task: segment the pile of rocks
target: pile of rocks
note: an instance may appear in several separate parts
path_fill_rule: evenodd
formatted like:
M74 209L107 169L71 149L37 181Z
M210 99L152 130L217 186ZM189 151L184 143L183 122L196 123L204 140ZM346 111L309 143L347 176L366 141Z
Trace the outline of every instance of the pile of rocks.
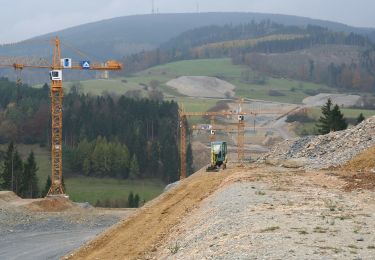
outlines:
M278 160L301 159L304 163L304 168L309 169L322 169L339 166L344 164L363 151L375 145L375 115L354 127L342 131L334 132L325 135L317 136L311 136L284 141L274 146L268 154L261 159L265 160Z

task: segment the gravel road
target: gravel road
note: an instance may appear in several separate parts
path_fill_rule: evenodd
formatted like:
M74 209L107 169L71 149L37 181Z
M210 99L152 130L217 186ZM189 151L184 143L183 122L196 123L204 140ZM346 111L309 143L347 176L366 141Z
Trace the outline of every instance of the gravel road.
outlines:
M361 190L350 192L342 191L345 182L330 172L315 173L293 172L280 168L273 168L269 170L256 170L239 173L233 183L225 186L203 202L199 208L179 225L173 228L163 247L158 250L155 259L374 259L375 251L375 237L372 232L375 227L375 192Z
M104 230L132 212L127 210L114 210L74 208L68 211L62 212L32 212L21 207L14 207L10 206L5 203L0 203L0 259L58 259L93 238Z

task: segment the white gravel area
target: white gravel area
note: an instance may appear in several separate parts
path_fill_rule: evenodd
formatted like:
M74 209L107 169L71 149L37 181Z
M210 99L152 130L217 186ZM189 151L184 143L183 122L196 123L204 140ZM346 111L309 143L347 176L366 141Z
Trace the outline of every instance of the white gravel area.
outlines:
M196 97L204 97L221 98L230 97L234 96L234 92L235 86L232 84L223 80L219 79L215 77L199 76L183 76L176 79L173 79L167 82L167 85L175 89L182 94L187 96Z
M320 94L313 96L308 97L302 100L304 101L302 101L306 106L313 107L320 107L324 105L327 101L330 98L333 104L338 104L339 106L348 107L360 104L361 96L358 95L340 94L320 93Z
M222 188L202 202L201 206L178 226L174 227L163 247L158 250L156 259L375 259L375 199L374 192L360 190L351 192L346 192L341 189L344 182L330 173L317 173L290 172L284 169L276 169L262 174L255 170L240 174L243 176L233 183Z

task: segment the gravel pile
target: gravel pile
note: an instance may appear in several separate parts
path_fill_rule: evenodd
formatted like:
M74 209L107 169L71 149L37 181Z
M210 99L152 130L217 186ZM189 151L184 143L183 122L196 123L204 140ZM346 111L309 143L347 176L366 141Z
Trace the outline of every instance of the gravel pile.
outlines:
M352 128L346 130L330 133L326 135L316 136L310 136L291 140L287 140L278 144L271 149L270 153L263 157L262 160L277 159L285 160L292 159L302 159L305 163L305 169L322 169L339 166L344 164L363 151L375 145L375 115L360 124Z

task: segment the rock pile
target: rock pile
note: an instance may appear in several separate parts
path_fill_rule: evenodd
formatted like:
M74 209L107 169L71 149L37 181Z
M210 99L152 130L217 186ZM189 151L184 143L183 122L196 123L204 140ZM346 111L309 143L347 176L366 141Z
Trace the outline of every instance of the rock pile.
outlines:
M261 159L266 160L280 160L299 159L304 162L304 169L322 169L339 166L344 164L363 151L375 145L375 115L352 128L319 136L311 136L284 141L274 146L268 154Z

